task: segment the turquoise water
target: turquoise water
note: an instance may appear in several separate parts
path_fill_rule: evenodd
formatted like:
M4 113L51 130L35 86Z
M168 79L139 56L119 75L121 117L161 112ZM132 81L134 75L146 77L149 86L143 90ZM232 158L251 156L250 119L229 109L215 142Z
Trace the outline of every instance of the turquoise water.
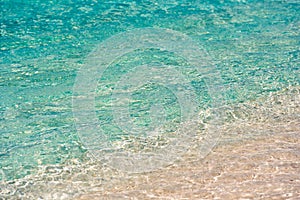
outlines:
M85 66L86 58L103 41L119 33L145 27L165 28L184 33L198 43L210 56L222 80L220 82L224 89L222 104L232 104L254 100L262 96L267 96L270 92L279 91L289 86L297 86L300 82L299 72L300 22L300 4L297 0L241 1L141 1L130 2L122 1L72 0L60 1L56 0L50 1L0 0L0 25L0 180L9 180L18 179L30 174L34 174L38 167L54 164L61 164L73 158L85 159L85 148L78 136L72 110L72 96L76 75L80 68ZM114 80L135 65L142 65L145 61L181 66L186 65L184 60L166 52L161 52L156 49L148 49L127 55L115 61L98 82L96 102L96 111L100 122L104 124L105 134L117 141L120 131L112 124L112 116L109 109L99 102L108 102L111 96L107 88L113 87ZM148 85L146 89L135 92L133 97L137 103L131 106L132 111L144 111L131 114L141 116L136 123L140 126L149 126L151 104L157 100L154 93L165 94L164 101L159 102L166 110L166 116L168 130L173 131L180 116L180 109L173 94L165 88L160 88L156 85ZM199 98L199 110L211 106L206 83L191 72L186 71Z

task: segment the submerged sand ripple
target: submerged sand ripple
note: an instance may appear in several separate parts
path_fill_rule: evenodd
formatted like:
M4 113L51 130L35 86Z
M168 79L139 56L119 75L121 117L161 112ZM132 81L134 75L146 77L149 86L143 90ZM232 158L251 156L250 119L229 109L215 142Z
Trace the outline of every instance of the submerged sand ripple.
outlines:
M289 128L293 130L270 137L263 137L259 139L234 144L219 146L203 161L197 162L181 163L180 165L171 167L167 169L130 178L104 190L99 188L99 191L81 195L78 199L140 199L236 199L240 198L253 199L296 199L300 197L300 133L299 124L296 124Z

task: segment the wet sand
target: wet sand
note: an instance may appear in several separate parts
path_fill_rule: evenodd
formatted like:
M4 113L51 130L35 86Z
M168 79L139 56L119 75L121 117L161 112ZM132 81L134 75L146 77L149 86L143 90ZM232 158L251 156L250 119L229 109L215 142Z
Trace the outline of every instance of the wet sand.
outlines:
M180 199L300 199L300 123L290 125L288 130L285 128L279 129L275 136L269 137L262 137L258 139L245 141L241 143L219 146L212 151L203 161L183 163L161 171L134 176L115 184L114 187L101 188L97 191L81 195L77 199Z

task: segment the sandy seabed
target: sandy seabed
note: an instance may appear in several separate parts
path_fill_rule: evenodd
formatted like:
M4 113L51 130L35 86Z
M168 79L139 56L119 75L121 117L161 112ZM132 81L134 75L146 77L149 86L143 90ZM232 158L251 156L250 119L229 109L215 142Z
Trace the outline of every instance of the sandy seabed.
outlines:
M217 146L204 159L198 160L193 149L185 155L181 161L176 162L170 166L156 171L138 174L128 174L112 170L104 167L95 161L88 160L85 162L77 160L72 160L63 166L47 166L42 168L35 174L16 181L1 183L1 198L6 199L120 199L255 199L300 199L300 88L296 87L272 94L266 98L234 106L224 110L228 116L227 121L220 129L222 136Z
M270 137L261 137L258 139L241 142L234 144L223 145L216 148L203 160L198 162L187 162L159 171L135 176L119 182L114 185L107 188L101 187L96 191L81 195L76 199L300 199L300 123L296 124L292 124L289 128L277 129L278 133L274 136Z
M232 121L227 123L221 130L224 135L219 144L204 160L195 161L192 151L180 162L168 168L155 172L136 175L124 180L118 182L107 188L98 188L98 191L80 195L77 199L300 199L300 109L299 88L283 91L284 95L276 93L272 95L266 100L262 100L263 103L250 103L246 106L237 106L237 109L231 109Z

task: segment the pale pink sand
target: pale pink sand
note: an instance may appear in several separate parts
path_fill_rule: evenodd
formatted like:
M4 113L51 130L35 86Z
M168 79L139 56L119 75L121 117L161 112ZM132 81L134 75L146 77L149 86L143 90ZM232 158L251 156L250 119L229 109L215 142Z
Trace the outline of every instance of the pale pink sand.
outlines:
M134 176L125 180L118 182L113 186L106 188L102 186L99 190L91 193L80 195L79 199L300 199L300 124L294 124L287 130L277 130L283 132L272 137L262 137L258 139L246 141L241 143L220 146L214 149L204 160L196 162L189 162L160 171Z

